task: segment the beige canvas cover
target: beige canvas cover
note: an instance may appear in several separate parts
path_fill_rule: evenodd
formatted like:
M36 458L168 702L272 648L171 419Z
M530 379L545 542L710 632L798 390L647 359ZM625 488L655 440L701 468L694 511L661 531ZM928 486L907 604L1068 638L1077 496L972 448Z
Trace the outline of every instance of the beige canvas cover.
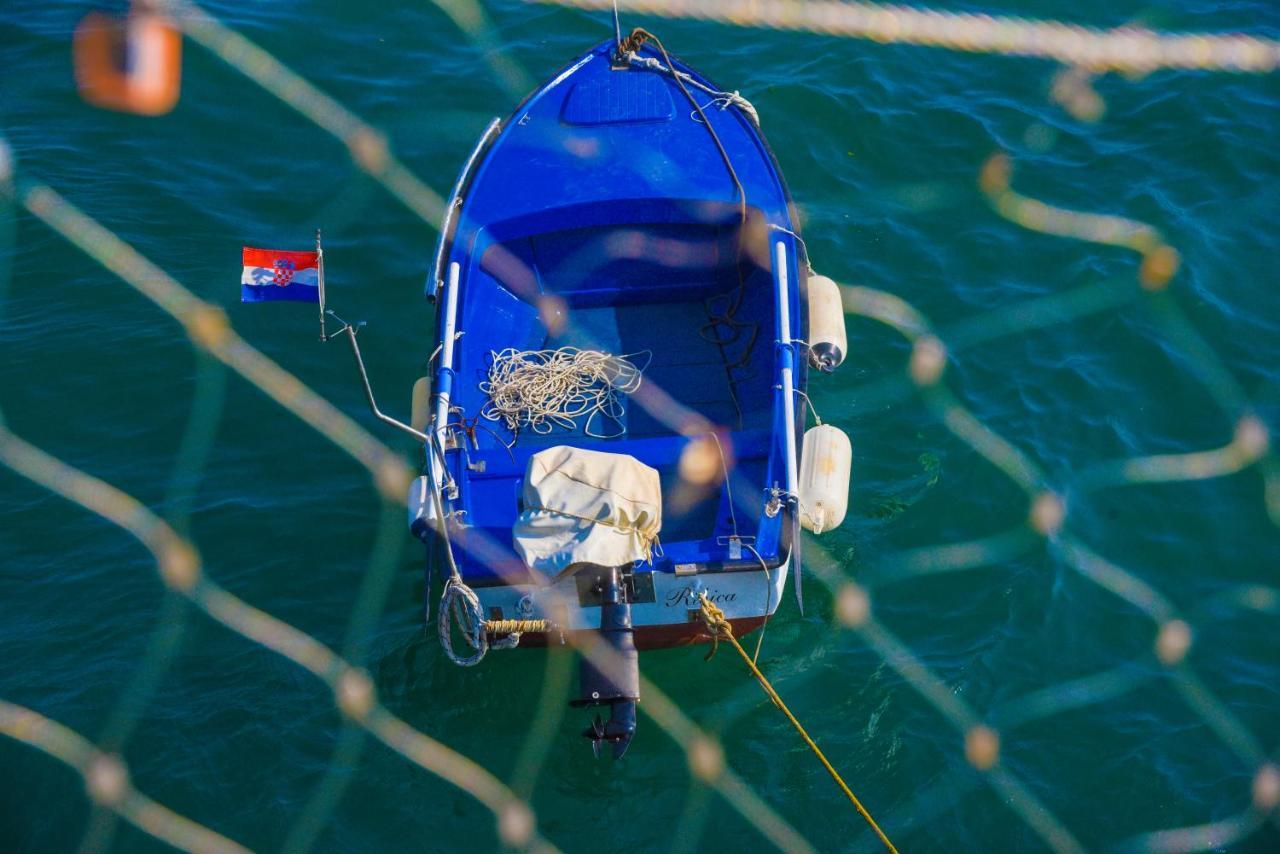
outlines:
M522 493L524 508L513 529L514 546L529 567L553 575L576 563L618 566L649 559L661 526L661 490L658 472L630 456L556 445L530 457Z

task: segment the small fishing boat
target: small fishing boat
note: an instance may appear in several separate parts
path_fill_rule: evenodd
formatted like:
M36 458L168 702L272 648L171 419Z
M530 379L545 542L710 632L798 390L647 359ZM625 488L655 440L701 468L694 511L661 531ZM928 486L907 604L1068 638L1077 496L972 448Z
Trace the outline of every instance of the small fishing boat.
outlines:
M608 741L620 757L635 729L636 651L711 640L700 614L704 598L720 608L738 636L760 627L779 606L789 574L799 574L799 524L820 532L840 524L847 501L850 450L847 436L829 425L806 430L806 368L834 369L847 349L838 288L811 271L788 192L750 104L672 57L652 35L641 30L588 51L531 94L506 121L494 120L478 142L455 185L426 293L438 308L430 373L415 388L413 427L427 437L424 467L410 494L410 528L431 544L428 572L446 579L438 618L441 637L454 660L472 665L490 648L598 640L607 660L584 659L577 705L610 707L585 732L595 745ZM465 656L453 650L458 634L472 647Z

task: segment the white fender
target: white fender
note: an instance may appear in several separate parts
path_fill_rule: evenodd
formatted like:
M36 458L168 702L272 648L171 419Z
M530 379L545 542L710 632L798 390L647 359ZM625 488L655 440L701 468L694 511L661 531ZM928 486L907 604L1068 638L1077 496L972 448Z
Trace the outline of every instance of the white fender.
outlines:
M810 275L807 281L808 327L809 361L813 367L825 373L831 373L842 363L847 353L847 338L842 300L838 286L832 279L819 275Z
M416 380L412 388L410 427L420 432L425 432L430 418L431 388L430 379L424 376Z
M434 501L431 492L431 482L429 476L419 476L412 481L409 487L407 497L408 521L410 532L416 537L424 541L434 529L437 517Z
M799 494L801 524L816 535L837 528L846 517L850 487L852 450L849 437L840 429L828 424L811 427L804 436L798 488Z

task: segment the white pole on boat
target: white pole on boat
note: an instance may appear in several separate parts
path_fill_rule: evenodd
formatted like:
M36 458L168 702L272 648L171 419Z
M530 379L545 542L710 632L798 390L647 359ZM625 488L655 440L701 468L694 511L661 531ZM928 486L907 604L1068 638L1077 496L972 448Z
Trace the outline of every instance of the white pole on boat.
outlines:
M460 264L455 261L450 264L448 273L445 315L441 345L439 380L437 384L438 391L435 421L435 430L442 449L445 444L447 419L451 394L459 278L460 274Z
M792 500L798 500L796 461L796 449L792 344L790 318L789 274L785 244L781 240L776 244L775 259L778 287L779 344L783 349L781 373L785 427L787 492Z
M796 450L794 384L793 375L795 355L792 345L790 318L789 272L786 245L781 240L775 244L775 262L777 279L779 330L778 341L785 427L786 473L788 500L794 520L798 520L800 510L797 477L797 454ZM793 562L793 585L800 613L804 613L801 580L801 561L799 551L799 524L793 528L790 558Z

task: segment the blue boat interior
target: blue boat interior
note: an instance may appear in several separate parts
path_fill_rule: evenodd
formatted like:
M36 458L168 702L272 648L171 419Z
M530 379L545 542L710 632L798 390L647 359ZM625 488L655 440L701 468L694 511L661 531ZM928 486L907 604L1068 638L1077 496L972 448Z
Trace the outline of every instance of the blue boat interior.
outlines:
M459 297L451 404L459 410L450 420L475 424L462 447L447 452L466 526L494 542L510 544L528 458L542 449L560 443L631 455L658 470L664 488L663 554L651 568L670 572L676 564L727 562L726 538L736 530L773 564L780 556L781 518L764 515L765 490L784 482L783 420L777 392L776 293L767 223L791 227L785 192L759 132L734 111L715 111L711 119L737 163L749 202L745 219L705 126L687 117L686 102L667 76L643 71L611 72L605 45L542 90L519 109L477 170L476 185L464 209L447 259L459 264ZM478 418L489 400L481 388L497 351L554 349L568 346L622 355L644 370L642 384L618 417L600 416L545 433L512 433L500 422ZM735 503L723 485L693 490L677 473L687 443L714 429L723 438ZM500 583L492 559L476 560L462 550L459 566L470 584ZM791 296L793 326L802 316L797 289ZM578 157L578 151L617 151L615 157ZM645 159L668 151L659 167Z

